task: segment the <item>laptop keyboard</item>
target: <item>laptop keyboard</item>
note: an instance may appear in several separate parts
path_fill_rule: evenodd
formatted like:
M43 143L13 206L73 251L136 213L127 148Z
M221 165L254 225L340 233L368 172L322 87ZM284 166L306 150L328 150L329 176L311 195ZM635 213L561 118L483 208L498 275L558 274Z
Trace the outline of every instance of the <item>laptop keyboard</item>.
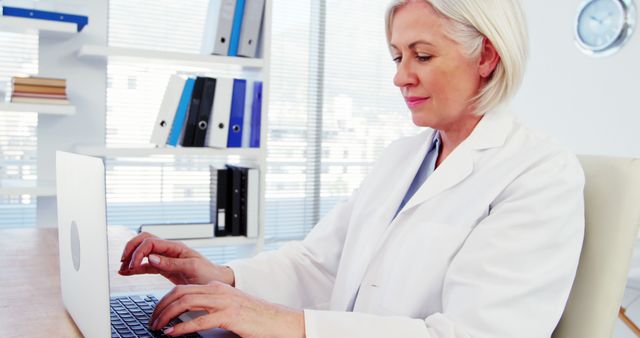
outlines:
M158 300L155 296L151 295L145 296L129 296L111 297L110 302L111 338L164 338L169 336L163 334L161 330L153 331L148 328L148 321ZM196 333L178 337L191 338L197 338L202 336ZM172 326L182 321L177 318L169 322L168 326Z

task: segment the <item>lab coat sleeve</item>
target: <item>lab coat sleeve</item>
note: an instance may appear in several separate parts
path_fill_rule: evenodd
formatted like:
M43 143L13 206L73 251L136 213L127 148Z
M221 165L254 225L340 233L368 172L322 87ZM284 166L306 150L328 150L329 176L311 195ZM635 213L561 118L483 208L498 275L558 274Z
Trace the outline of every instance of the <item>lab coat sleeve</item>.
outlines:
M341 337L414 337L443 338L537 338L550 337L565 307L576 272L584 234L583 172L576 158L564 153L542 159L529 168L508 185L492 204L490 214L477 224L451 262L444 281L442 300L442 313L435 313L423 319L375 316L366 314L305 310L306 337L310 338Z
M353 204L357 194L356 190L350 199L338 205L330 212L313 228L302 242L292 242L275 251L264 252L250 259L234 261L227 264L234 272L236 288L253 295L272 302L296 308L313 308L322 309L328 307L340 259Z

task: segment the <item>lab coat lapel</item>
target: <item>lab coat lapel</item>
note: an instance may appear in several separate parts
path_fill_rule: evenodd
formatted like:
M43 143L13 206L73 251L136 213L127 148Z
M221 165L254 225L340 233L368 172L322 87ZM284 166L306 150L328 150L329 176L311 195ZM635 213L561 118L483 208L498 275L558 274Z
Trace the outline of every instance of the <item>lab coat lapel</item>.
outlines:
M504 143L508 134L511 130L513 123L511 115L506 111L501 108L484 115L470 136L455 149L428 178L422 186L408 202L399 214L427 201L435 196L459 183L472 173L474 165L474 151L502 146Z
M333 308L346 309L355 296L369 263L376 254L375 248L380 246L389 225L392 221L401 202L424 158L429 147L435 131L430 129L415 137L409 145L393 155L385 165L389 168L385 171L385 175L392 175L385 179L381 177L383 185L377 187L380 193L367 196L367 206L376 206L366 211L367 217L366 226L351 239L345 249L348 254L349 260L343 262L341 267L350 273L338 276L345 279L335 283L344 286L335 291L332 301Z

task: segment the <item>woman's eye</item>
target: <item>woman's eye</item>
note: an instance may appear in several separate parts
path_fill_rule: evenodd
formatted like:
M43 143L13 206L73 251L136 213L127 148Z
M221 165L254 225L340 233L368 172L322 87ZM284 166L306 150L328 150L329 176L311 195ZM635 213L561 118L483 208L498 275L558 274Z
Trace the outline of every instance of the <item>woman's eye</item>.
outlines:
M425 62L430 60L431 58L431 56L429 55L417 55L417 59L421 62Z
M402 58L399 56L393 57L393 62L397 64L401 62Z

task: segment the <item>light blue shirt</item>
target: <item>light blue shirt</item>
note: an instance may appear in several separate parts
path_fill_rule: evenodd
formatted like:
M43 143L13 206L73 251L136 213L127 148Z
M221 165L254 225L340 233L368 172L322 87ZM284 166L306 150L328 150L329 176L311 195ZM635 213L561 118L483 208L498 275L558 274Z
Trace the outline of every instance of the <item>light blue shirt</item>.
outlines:
M439 132L436 131L432 142L413 180L396 212L396 217L399 212L406 204L422 185L430 175L434 172L441 145L441 140ZM353 311L358 294L360 290L359 288L353 300L349 306L347 311Z
M426 180L435 170L437 160L441 145L441 140L439 132L436 130L432 143L423 160L416 174L399 207L396 212L396 216Z

